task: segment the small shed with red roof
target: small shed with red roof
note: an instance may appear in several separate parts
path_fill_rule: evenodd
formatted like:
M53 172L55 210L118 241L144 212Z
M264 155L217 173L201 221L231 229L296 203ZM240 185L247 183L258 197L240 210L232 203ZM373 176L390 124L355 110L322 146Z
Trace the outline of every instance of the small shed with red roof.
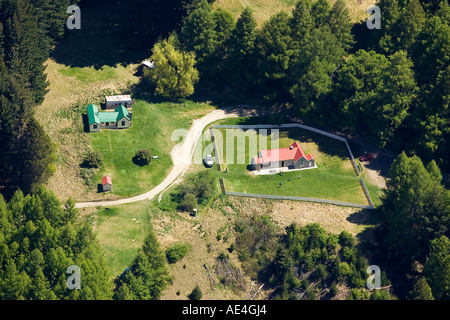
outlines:
M315 159L313 155L309 154L305 154L302 148L298 142L293 142L289 147L285 148L264 150L260 150L257 157L252 158L250 166L251 166L252 170L258 170L268 168L276 168L287 167L291 169L298 169L311 167L315 167Z
M112 191L112 181L111 177L108 176L104 176L102 179L102 188L103 192L110 191Z

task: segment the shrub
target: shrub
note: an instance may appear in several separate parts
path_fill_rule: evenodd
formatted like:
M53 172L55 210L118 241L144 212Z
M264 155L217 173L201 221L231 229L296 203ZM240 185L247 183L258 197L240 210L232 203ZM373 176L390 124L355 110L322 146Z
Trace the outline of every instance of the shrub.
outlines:
M197 199L194 194L190 193L185 194L179 205L179 209L190 212L194 211L193 210L197 205Z
M189 244L177 243L169 247L166 251L166 257L168 262L172 264L180 260L181 259L189 252L190 248Z
M85 185L90 187L94 185L94 178L95 174L94 170L87 168L81 168L80 173L81 178L82 178Z
M83 167L88 168L100 168L103 162L103 156L100 152L96 151L90 151L86 156L82 165Z
M339 235L339 242L341 246L353 247L355 244L355 240L352 235L352 234L347 231L342 231Z
M199 286L197 285L193 290L188 296L189 299L192 300L200 300L202 297L202 292Z
M346 262L342 262L340 263L339 264L339 276L342 278L348 278L352 276L353 272L350 266Z
M330 287L330 295L334 297L338 292L338 290L336 282L332 282L331 286Z
M141 166L147 165L151 163L152 155L151 151L148 149L143 149L138 151L137 151L133 159L133 162L138 165Z

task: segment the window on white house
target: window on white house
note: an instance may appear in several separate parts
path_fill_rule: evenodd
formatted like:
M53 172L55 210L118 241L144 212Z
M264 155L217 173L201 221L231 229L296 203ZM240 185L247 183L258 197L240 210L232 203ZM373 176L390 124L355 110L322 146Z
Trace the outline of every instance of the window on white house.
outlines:
M97 125L93 125L93 129L97 129L99 127Z
M125 121L122 121L122 124L120 125L125 126Z

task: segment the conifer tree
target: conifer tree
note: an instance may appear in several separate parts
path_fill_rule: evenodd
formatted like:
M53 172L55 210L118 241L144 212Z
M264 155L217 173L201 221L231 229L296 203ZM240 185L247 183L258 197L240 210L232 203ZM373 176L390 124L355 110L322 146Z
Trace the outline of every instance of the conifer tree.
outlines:
M235 86L245 86L251 84L254 80L253 78L256 71L256 65L254 57L255 42L257 35L257 30L256 28L257 24L250 8L246 7L237 21L236 26L232 33L230 40L230 52L229 59L227 63L227 74L229 74L232 82Z
M446 236L442 236L436 239L431 242L430 254L425 265L425 273L435 299L443 299L448 300L450 297L450 240Z
M256 54L259 84L265 93L266 99L273 100L277 98L282 100L288 96L288 90L286 81L293 53L292 46L291 30L289 24L289 17L285 12L280 12L272 17L264 23L258 35L255 48Z
M336 37L338 42L347 53L350 50L355 42L353 36L351 32L353 25L351 21L348 9L344 0L337 0L333 5L331 9L327 20L330 27L331 31Z
M410 299L415 300L434 300L431 289L428 284L425 277L421 277L414 285L413 289L410 293Z
M194 52L201 71L206 71L210 66L208 62L216 48L218 41L215 28L215 22L212 9L206 0L202 0L196 8L189 15L185 20L180 34L180 40L183 46L184 50Z
M144 241L143 247L138 253L124 279L119 280L119 283L115 290L114 299L121 299L146 300L159 300L163 291L171 281L171 277L168 272L166 259L164 253L160 247L156 236L152 230Z
M330 15L330 5L328 1L329 0L317 0L312 4L311 9L311 15L313 18L315 22L315 27L317 28L322 26L327 23L328 23L329 13Z

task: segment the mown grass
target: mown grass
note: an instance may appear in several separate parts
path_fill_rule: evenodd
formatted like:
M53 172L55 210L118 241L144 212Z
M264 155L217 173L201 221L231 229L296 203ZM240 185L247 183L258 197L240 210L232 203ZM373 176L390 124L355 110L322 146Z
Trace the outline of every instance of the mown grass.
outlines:
M137 202L137 203L118 206L110 208L102 208L96 213L97 219L97 227L96 225L97 238L105 253L106 262L113 276L118 276L123 272L126 267L130 265L136 255L151 227L152 209L147 202Z
M188 101L181 103L148 103L138 99L133 107L132 122L132 128L120 130L103 130L98 133L89 133L92 149L102 153L104 158L103 164L96 176L96 180L100 182L102 176L107 175L112 177L114 194L120 196L132 196L148 191L160 183L167 175L172 166L171 151L178 141L172 141L172 133L177 129L189 129L192 119L202 115L214 109L213 107L203 104L198 104ZM146 148L151 150L152 154L160 159L153 159L150 164L142 167L135 164L132 160L137 151Z
M83 83L93 83L99 81L104 81L113 79L119 76L117 72L116 73L116 68L108 66L103 66L101 69L97 70L92 67L81 68L79 67L64 67L59 70L62 75L68 77L75 77L79 81Z
M239 145L238 138L234 138L234 159L227 159L227 149L226 138L227 132L223 129L214 129L217 133L222 135L224 139L216 139L219 150L219 155L224 166L221 173L215 170L216 176L224 178L225 186L228 191L274 195L298 196L341 201L362 204L368 204L360 185L359 179L354 173L345 144L339 141L298 128L279 131L279 148L287 147L294 141L299 141L306 153L314 154L318 168L271 175L253 175L249 170L248 165L255 154L249 155L249 140L258 138L257 151L261 148L272 148L271 139L273 132L269 130L267 136L248 131L239 130L234 133L239 137L247 135L245 149L238 150ZM238 163L238 154L245 154L245 163ZM238 124L238 119L223 121L228 124ZM249 123L247 119L241 119L241 122ZM260 143L266 140L267 147ZM370 186L373 193L377 191ZM228 172L224 173L226 167Z

